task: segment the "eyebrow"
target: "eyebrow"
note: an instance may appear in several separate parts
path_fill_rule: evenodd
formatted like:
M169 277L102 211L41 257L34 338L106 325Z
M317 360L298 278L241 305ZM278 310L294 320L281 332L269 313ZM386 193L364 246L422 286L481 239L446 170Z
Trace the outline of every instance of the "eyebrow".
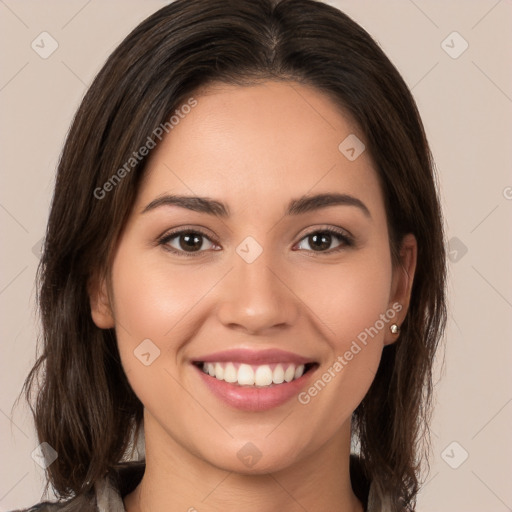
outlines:
M365 216L371 218L370 212L366 205L359 199L353 196L347 194L333 193L325 193L312 196L303 196L299 198L290 200L286 213L287 216L293 216L307 213L313 211L332 206L351 206L360 209ZM164 195L153 200L142 210L142 214L163 206L176 206L198 212L216 216L220 218L226 218L230 216L229 209L224 203L207 197L202 197L178 195Z

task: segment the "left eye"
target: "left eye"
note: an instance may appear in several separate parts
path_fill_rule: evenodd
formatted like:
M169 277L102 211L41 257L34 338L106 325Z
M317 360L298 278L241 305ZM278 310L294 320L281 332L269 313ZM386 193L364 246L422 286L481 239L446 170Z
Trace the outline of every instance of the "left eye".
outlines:
M165 246L166 250L181 256L196 256L205 251L203 246L205 239L210 245L210 249L214 247L215 243L204 233L200 231L182 230L165 235L159 242L159 245ZM344 232L331 229L324 229L312 232L304 236L298 244L300 250L304 248L300 246L305 242L309 245L310 249L305 249L310 252L323 253L330 253L337 252L345 248L353 245L352 238ZM338 239L339 243L336 247L330 249L333 239Z
M316 252L336 252L344 248L343 247L352 245L352 241L347 234L330 229L324 229L326 230L316 231L305 236L302 240L306 240L311 247L316 247L311 251ZM328 251L323 249L329 248L334 237L341 241L338 246Z

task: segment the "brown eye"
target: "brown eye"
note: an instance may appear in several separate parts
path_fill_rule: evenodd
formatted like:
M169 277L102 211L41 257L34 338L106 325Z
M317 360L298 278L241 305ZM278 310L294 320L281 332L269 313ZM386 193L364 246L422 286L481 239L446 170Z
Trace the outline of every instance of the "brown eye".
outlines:
M204 245L205 239L211 245L209 248L214 245L207 235L199 231L185 230L184 230L166 234L160 241L159 243L164 246L169 250L174 253L182 255L194 255L194 253L200 253L205 252Z
M325 229L323 230L318 230L307 235L302 239L301 243L305 240L309 246L309 251L322 253L325 252L336 252L343 249L345 247L354 245L352 239L346 234L333 229ZM339 242L333 249L331 245L336 238Z

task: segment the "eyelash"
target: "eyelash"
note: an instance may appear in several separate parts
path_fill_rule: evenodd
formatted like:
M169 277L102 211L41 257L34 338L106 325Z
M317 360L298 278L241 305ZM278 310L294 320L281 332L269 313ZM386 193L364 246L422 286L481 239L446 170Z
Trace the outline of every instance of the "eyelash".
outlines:
M190 257L198 257L207 251L202 250L194 252L189 252L178 250L167 245L171 240L185 234L194 235L199 235L205 238L214 244L218 245L216 241L211 239L207 234L198 229L185 229L181 230L177 230L166 234L158 240L158 245L164 246L164 249L179 256ZM337 253L345 248L354 246L354 239L343 230L332 228L326 228L324 229L318 229L306 234L300 239L299 243L303 240L315 234L326 234L333 235L339 239L342 243L336 248L326 251L306 251L314 253L316 255Z

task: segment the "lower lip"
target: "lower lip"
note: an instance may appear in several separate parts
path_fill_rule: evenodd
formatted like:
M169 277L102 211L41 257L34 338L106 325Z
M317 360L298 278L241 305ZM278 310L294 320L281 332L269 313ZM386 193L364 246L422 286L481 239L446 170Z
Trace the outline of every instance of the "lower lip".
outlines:
M288 383L284 383L267 387L240 386L212 377L194 365L203 381L215 396L230 406L240 410L254 412L265 411L279 406L285 403L293 397L298 395L301 390L306 384L315 368L310 369L306 374Z

